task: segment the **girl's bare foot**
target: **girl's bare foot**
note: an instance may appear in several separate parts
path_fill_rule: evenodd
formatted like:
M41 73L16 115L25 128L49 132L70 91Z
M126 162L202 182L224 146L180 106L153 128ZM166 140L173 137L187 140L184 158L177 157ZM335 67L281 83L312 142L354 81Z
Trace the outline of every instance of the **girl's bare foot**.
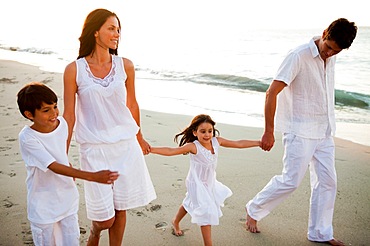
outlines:
M174 219L172 222L173 229L172 227L172 234L178 237L179 236L183 236L184 234L184 232L180 229L179 224L180 223L175 223Z
M252 233L260 233L260 231L257 226L257 221L252 218L248 215L248 211L246 217L246 223L247 231L250 231Z

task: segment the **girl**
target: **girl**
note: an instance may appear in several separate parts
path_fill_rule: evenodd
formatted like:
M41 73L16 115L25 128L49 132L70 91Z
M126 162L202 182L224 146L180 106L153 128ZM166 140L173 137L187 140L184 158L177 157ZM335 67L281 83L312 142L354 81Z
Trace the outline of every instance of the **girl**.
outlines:
M183 232L180 228L179 224L182 218L188 213L190 214L192 223L198 224L201 228L204 244L208 246L212 245L211 232L211 225L219 225L219 219L222 215L220 207L223 206L224 200L232 195L232 191L226 186L216 180L216 174L215 170L217 165L218 153L219 146L234 148L246 148L260 146L260 141L254 140L240 140L236 141L230 140L220 137L216 137L216 132L219 136L219 131L215 127L215 122L207 115L202 114L195 117L187 128L175 136L175 140L177 143L177 138L182 135L179 146L175 148L167 147L151 147L151 153L170 156L190 153L190 168L186 180L187 191L186 196L175 217L172 222L173 226L173 234L177 236L182 236Z
M147 205L157 197L146 165L143 153L148 155L150 147L143 137L140 130L140 113L135 94L135 72L133 63L127 58L119 57L117 53L121 28L120 22L116 14L105 9L96 9L87 16L81 33L79 53L77 60L67 65L64 75L64 115L69 127L68 145L75 125L75 139L80 145L81 170L97 171L107 169L118 171L120 175L113 185L106 185L89 182L84 183L87 217L93 222L87 245L98 245L101 231L108 228L110 245L121 245L126 225L126 210Z

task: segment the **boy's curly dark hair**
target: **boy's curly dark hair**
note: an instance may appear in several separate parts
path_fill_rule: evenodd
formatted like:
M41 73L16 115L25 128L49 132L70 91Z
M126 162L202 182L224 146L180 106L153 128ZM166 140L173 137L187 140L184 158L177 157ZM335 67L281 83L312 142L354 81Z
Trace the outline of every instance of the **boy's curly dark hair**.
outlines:
M43 103L50 104L57 103L58 99L56 94L47 86L39 82L32 82L27 84L18 92L17 97L17 102L20 112L24 117L28 119L24 112L29 111L32 115L36 115L35 114L36 109L41 109Z

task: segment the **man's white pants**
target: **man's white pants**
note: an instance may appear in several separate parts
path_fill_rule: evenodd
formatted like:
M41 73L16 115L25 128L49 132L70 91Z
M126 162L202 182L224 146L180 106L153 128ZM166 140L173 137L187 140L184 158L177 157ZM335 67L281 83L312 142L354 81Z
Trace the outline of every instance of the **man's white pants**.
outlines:
M246 208L249 216L258 221L268 215L273 209L287 198L300 184L309 166L310 173L311 193L309 218L308 227L308 239L312 241L328 241L333 239L333 230L332 223L337 185L337 181L335 167L335 145L332 137L328 137L323 139L308 139L299 137L293 134L283 134L284 155L283 160L283 170L281 175L274 176L266 186L251 200L247 203Z

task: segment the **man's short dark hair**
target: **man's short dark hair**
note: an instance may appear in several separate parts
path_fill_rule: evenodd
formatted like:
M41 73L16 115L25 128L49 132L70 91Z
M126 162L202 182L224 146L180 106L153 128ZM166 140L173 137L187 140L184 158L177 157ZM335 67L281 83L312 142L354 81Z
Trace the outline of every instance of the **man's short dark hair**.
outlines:
M342 49L346 49L350 47L357 34L357 27L354 22L350 22L346 19L344 18L340 18L332 22L326 30L326 35L324 39L335 41L336 44Z

